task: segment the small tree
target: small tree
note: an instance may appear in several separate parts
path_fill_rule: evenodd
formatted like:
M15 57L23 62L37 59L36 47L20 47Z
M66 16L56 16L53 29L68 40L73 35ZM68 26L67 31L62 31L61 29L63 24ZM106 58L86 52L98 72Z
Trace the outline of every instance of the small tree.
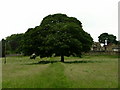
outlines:
M104 44L105 46L105 40L107 40L107 44L112 43L117 44L116 36L115 36L111 34L105 33L101 33L103 34L99 34L101 35L97 38L99 38L99 42Z

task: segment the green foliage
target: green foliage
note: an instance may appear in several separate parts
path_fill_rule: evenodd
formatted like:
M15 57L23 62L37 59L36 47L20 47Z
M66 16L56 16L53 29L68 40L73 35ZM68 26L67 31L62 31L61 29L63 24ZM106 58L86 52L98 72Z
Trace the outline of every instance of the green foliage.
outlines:
M47 46L49 50L45 50L48 51L51 49L52 53L55 53L59 55L68 56L74 54L79 55L77 56L81 56L81 52L85 51L89 51L90 49L90 47L92 43L92 39L90 35L82 29L82 26L80 21L75 18L71 17L66 16L68 15L62 14L53 14L55 15L50 15L44 18L41 24L42 27L45 32L43 33L47 33L45 37L44 44L43 46L47 48Z
M23 53L26 55L31 55L32 53L36 53L38 55L42 52L39 51L39 47L43 46L41 44L44 39L42 38L41 27L39 26L40 27L30 28L26 31L24 35L23 48Z
M117 44L116 36L115 36L111 34L106 33L102 33L98 38L99 38L99 42L104 44L105 46L105 40L107 40L107 44L112 43Z
M67 15L63 14L56 14L52 15L49 15L44 18L43 19L40 25L34 28L30 29L28 29L24 36L25 38L24 45L24 50L26 54L30 54L34 52L38 54L42 57L50 57L54 52L57 55L68 56L73 55L73 54L77 56L81 56L81 52L85 52L89 51L93 41L92 37L86 32L82 29L82 23L80 21L73 17L68 17Z
M22 47L23 43L22 45L23 38L23 34L13 34L10 36L6 37L6 47L7 53L6 51L7 54L16 53L21 53L22 51Z

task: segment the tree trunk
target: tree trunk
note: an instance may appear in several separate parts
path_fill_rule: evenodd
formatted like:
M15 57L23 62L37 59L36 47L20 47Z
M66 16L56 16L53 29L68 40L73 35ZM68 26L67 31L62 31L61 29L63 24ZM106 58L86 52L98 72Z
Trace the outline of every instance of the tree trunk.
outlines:
M64 62L64 55L61 55L61 62Z

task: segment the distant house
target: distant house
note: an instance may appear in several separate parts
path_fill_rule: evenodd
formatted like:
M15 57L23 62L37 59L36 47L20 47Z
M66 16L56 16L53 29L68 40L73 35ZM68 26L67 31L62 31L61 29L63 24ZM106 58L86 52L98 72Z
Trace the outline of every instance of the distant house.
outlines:
M98 42L94 42L91 48L91 51L102 51L103 50L101 44Z
M111 43L107 45L106 46L106 51L112 51L116 52L120 51L120 47L119 49L118 45Z
M114 53L115 52L119 52L120 50L120 48L113 48Z
M106 51L119 52L120 50L120 46L116 45L117 44L110 43L107 45L100 46L102 45L98 42L94 42L91 48L91 51Z

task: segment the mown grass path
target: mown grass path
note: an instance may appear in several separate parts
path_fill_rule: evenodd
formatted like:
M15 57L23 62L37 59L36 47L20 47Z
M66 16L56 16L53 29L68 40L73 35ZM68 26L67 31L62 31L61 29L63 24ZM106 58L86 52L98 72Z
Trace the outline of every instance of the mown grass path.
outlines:
M69 81L65 75L64 71L64 67L60 62L58 63L54 63L50 65L47 69L47 70L44 71L41 76L42 78L42 82L40 86L44 88L67 88L71 86L71 84L70 79Z

